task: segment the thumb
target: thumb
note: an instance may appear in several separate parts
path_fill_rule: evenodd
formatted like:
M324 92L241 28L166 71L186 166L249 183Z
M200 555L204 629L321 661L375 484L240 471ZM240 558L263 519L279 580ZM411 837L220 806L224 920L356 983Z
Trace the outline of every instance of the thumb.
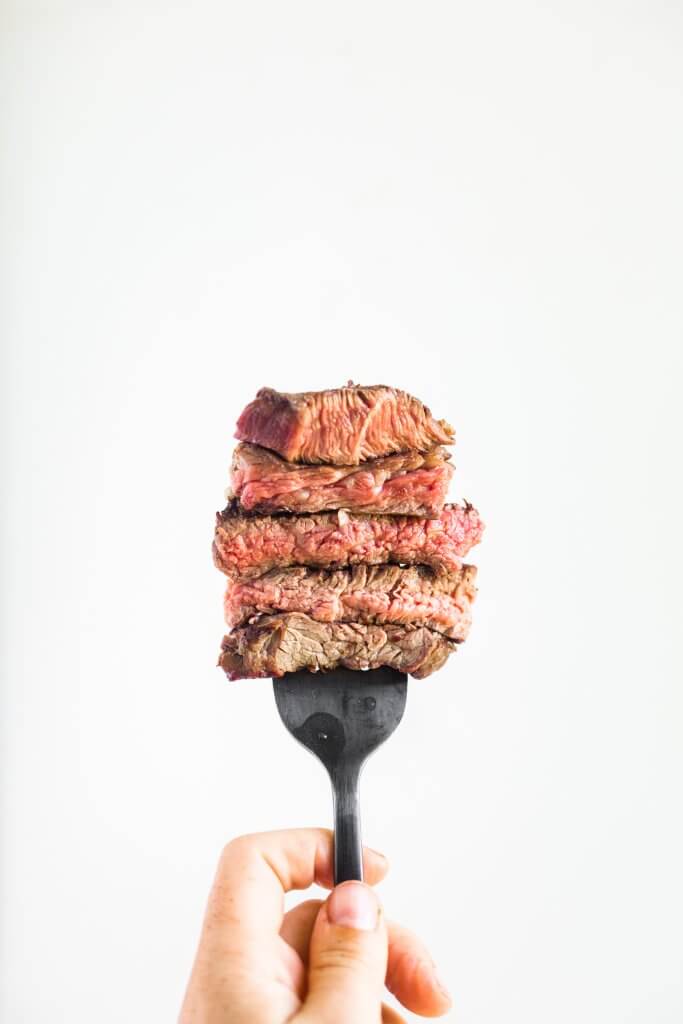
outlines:
M352 1021L356 1024L378 1024L381 1018L381 1003L387 965L388 945L386 926L377 896L369 886L357 881L350 881L336 887L320 910L311 937L309 957L308 992L302 1016L305 1020L309 1016L321 1024L337 1024L341 1021Z

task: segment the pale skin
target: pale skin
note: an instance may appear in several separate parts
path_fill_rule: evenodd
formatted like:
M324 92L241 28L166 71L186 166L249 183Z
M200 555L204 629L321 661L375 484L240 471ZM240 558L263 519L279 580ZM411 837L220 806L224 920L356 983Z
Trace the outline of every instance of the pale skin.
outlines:
M364 882L347 882L333 890L325 901L309 899L284 914L284 893L309 888L313 883L332 889L333 842L331 832L321 829L299 829L240 837L227 845L222 853L208 903L197 953L178 1024L400 1024L405 1018L382 1002L386 987L409 1011L427 1017L438 1017L451 1007L450 999L424 946L411 932L387 920L373 886L384 878L389 864L380 853L364 848Z

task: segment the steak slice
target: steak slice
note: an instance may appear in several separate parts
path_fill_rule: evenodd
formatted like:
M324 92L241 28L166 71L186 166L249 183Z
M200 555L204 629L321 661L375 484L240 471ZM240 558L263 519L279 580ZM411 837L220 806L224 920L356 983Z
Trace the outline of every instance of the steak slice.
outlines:
M339 389L293 394L282 393L263 387L239 417L235 436L240 440L252 442L274 450L288 461L342 465L357 465L362 461L410 450L427 451L436 444L450 444L455 439L452 427L445 420L436 420L420 401L403 391L383 385L360 386L350 384Z
M418 678L423 678L442 666L457 644L425 626L407 625L368 625L356 623L320 623L303 614L293 613L259 617L255 622L224 637L218 663L231 679L281 676L286 673L305 669L315 671L343 667L358 670L389 666Z
M255 577L273 568L301 565L325 568L334 568L361 563L425 564L438 571L459 569L465 556L481 538L484 526L477 511L470 505L446 505L438 519L399 516L358 514L341 511L298 516L288 515L250 515L240 511L236 502L231 502L225 510L217 514L213 549L215 566L230 577Z
M342 508L353 511L377 512L436 517L442 511L453 470L447 450L438 446L425 454L417 452L401 453L370 461L358 466L304 465L288 462L272 451L250 443L240 443L235 450L231 469L231 490L244 509L251 511L317 512Z
M231 582L227 587L224 606L227 625L234 627L241 626L258 615L279 612L303 613L318 622L355 622L369 624L411 624L429 627L460 643L466 639L471 623L471 606L476 594L476 567L467 565L454 572L438 574L424 566L401 567L393 565L357 566L335 570L320 570L296 567L272 570L257 579Z

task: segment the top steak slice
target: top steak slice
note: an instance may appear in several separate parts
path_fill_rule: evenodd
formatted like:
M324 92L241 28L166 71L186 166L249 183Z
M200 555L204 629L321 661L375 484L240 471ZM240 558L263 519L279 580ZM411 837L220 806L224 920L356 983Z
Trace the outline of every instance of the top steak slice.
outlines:
M417 399L403 391L383 385L362 386L351 385L331 390L293 394L280 393L270 388L262 388L240 415L235 437L272 449L289 461L343 465L356 465L363 461L409 450L427 451L435 445L453 443L454 431L446 421L435 419L429 410Z
M235 448L231 470L231 490L245 510L267 512L277 511L312 512L343 508L347 510L430 516L438 516L443 507L453 470L449 462L450 455L443 447L437 447L425 454L417 452L400 453L363 463L358 466L305 465L288 462L275 453L257 445L242 442Z
M465 556L481 538L485 526L474 506L446 505L438 519L424 519L417 517L330 512L307 515L246 515L234 501L217 515L213 549L215 566L233 579L258 576L273 568L295 565L329 568L365 563L425 564L438 571L459 569Z
M371 624L408 623L427 626L458 642L466 640L471 624L471 607L476 595L476 567L465 564L458 572L437 574L426 566L367 565L362 564L343 569L330 570L295 567L272 570L258 578L229 582L225 597L225 615L227 624L234 627L243 625L259 615L277 612L300 612L319 622L357 622Z
M230 679L273 677L300 670L317 671L341 667L359 670L389 666L418 678L424 678L443 665L450 653L457 649L457 643L424 626L406 625L370 625L355 623L320 623L303 614L260 616L257 621L224 637L218 663Z

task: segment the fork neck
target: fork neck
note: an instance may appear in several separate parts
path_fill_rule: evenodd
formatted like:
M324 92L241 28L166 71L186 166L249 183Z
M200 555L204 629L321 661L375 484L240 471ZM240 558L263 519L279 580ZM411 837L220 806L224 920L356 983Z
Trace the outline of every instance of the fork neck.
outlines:
M361 827L360 822L359 795L359 783L361 764L346 764L337 766L330 774L333 792L335 837L334 846L334 885L351 880L363 880Z

